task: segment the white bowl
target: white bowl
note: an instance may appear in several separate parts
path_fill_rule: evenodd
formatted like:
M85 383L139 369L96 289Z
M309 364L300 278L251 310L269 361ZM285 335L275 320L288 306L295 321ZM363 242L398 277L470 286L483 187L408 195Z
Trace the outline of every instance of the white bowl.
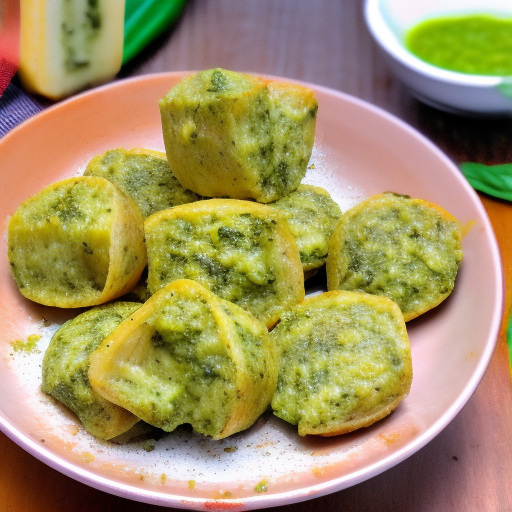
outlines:
M429 64L416 57L405 48L403 42L405 33L416 24L428 18L446 16L457 14L477 14L484 13L512 17L512 0L365 0L365 18L368 29L384 52L394 73L403 81L417 99L432 106L454 113L473 115L512 115L512 76L502 77L466 74L445 70Z

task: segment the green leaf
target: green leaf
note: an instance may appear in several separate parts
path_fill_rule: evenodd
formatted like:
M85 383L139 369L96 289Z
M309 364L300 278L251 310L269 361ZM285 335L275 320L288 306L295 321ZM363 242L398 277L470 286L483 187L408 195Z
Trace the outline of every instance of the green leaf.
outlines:
M123 59L123 65L129 61L154 39L161 34L177 19L183 8L186 0L126 0L125 9L124 36Z
M490 166L478 163L468 162L460 164L461 171L472 186L477 190L498 198L512 201L512 164L503 164Z
M509 359L509 365L511 374L512 376L512 315L510 315L509 318L507 330L506 335L506 339L508 351Z
M502 81L497 87L498 91L502 94L508 98L512 99L512 77L505 77Z

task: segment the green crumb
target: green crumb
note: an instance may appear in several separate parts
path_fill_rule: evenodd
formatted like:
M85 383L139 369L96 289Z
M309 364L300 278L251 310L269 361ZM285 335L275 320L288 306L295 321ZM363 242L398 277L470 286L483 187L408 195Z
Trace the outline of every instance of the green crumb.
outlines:
M258 493L266 492L268 489L268 481L265 479L260 482L254 487L254 491Z
M14 340L11 344L15 352L36 353L41 352L37 348L37 343L42 336L42 335L33 334L28 336L26 340L24 341L20 339Z
M232 453L236 452L238 448L234 446L230 446L232 447L226 447L224 448L224 452L228 453Z
M90 463L94 461L95 460L95 456L88 452L84 452L82 455L82 458L83 462L88 463Z
M149 439L145 441L144 440L142 447L147 453L151 452L155 449L156 445L156 441L153 439Z

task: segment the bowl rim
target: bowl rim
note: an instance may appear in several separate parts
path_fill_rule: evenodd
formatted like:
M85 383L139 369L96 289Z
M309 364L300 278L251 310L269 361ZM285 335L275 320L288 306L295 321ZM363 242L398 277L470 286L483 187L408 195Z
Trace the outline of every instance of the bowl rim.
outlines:
M492 88L504 83L512 83L512 76L499 76L468 74L443 69L428 63L422 60L409 52L399 40L382 15L381 7L383 0L365 0L364 9L364 17L368 29L381 48L391 57L407 68L430 79L461 86L469 87Z

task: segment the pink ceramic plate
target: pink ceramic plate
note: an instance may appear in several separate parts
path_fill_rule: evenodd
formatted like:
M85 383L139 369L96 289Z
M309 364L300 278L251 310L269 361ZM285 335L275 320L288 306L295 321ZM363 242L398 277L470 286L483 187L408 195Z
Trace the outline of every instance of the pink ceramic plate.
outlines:
M332 438L298 437L296 429L267 413L251 429L221 441L212 441L183 429L168 435L154 443L119 445L94 440L78 427L71 415L40 392L40 364L45 347L56 328L69 314L29 303L20 296L9 273L4 236L0 243L0 295L4 304L0 316L0 429L28 452L64 474L106 492L149 503L192 509L253 509L302 501L346 488L385 471L420 449L453 419L473 393L487 367L495 345L502 312L502 273L498 248L487 215L478 198L455 167L436 147L403 123L375 107L335 91L313 85L319 104L316 144L306 180L328 189L344 210L371 194L392 190L438 203L462 221L473 225L464 240L465 255L453 295L435 310L408 324L413 354L414 378L411 393L391 416L370 427L351 434ZM143 77L115 83L76 97L47 110L17 128L0 141L0 216L5 230L7 219L23 200L54 181L80 173L91 157L114 147L164 149L157 102L185 73L171 73ZM26 353L13 350L12 340L25 339L32 334L41 335L37 351Z

